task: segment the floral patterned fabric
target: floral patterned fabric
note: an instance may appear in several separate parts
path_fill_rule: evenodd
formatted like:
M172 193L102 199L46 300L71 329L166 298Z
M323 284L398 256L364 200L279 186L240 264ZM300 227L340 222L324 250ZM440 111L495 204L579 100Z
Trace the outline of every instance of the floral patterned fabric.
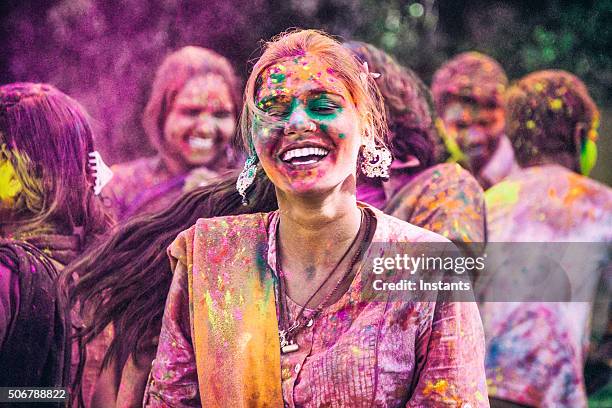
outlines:
M460 246L464 243L482 243L486 241L486 224L484 194L478 182L469 172L457 164L439 164L424 171L419 174L393 195L384 208L386 213L420 227L436 232Z

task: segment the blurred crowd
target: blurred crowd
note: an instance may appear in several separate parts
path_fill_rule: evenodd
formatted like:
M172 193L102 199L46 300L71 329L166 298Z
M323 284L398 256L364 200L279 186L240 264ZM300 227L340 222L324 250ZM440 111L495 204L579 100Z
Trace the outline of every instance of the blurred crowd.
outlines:
M334 101L324 94L336 92L331 84L318 99L278 101L287 98L293 64L321 52L314 46L295 53L273 47L300 34L299 30L276 39L268 45L277 54L251 74L245 92L232 64L218 52L197 46L183 47L167 56L155 74L141 123L157 155L107 167L96 149L90 118L80 103L49 84L23 82L0 85L0 367L0 386L68 387L75 407L189 406L189 395L204 393L199 355L213 355L196 341L193 304L184 311L172 309L176 260L171 264L166 253L177 236L203 218L277 212L288 199L283 184L270 175L264 152L251 138L262 129L271 134L284 125L284 136L313 134L325 139ZM359 77L353 78L319 56L304 81L343 83L353 99L362 98L350 85L356 81L385 104L379 127L374 119L360 131L377 142L360 148L353 194L360 205L438 234L466 251L485 251L488 243L533 242L612 243L612 189L588 177L597 160L599 110L580 78L563 70L536 71L510 83L500 63L476 51L459 54L438 68L429 87L414 72L383 51L367 43L349 41L340 45ZM408 378L383 376L398 369L383 350L377 363L360 368L362 374L376 373L370 405L358 390L339 397L325 387L332 377L306 376L310 354L298 363L283 351L280 357L281 392L285 406L410 406L585 407L610 380L612 324L596 344L590 343L592 310L599 283L610 284L610 246L597 246L604 250L588 252L589 261L566 275L568 288L585 287L590 298L577 301L559 299L524 302L497 302L484 293L477 303L484 341L482 348L476 335L451 344L439 356L433 348L426 356L452 360L453 353L483 353L483 362L464 381L478 383L480 368L486 385L454 385L442 375L425 378L426 368L416 369ZM183 368L184 347L166 324L171 321L193 336L195 359L191 368ZM199 389L179 388L180 372L198 371ZM347 289L339 280L313 319L323 319L332 298ZM313 342L311 355L333 348L335 331L328 332L326 345ZM288 306L298 317L316 307L309 298L302 306ZM303 152L303 165L316 162L319 151L310 147ZM217 257L205 258L221 264L227 249L219 245ZM397 399L378 399L376 387ZM185 292L192 296L195 284L185 279ZM306 336L300 326L296 345ZM232 376L219 367L218 377ZM240 406L265 406L253 401ZM338 384L354 380L337 377ZM596 301L609 303L608 295Z

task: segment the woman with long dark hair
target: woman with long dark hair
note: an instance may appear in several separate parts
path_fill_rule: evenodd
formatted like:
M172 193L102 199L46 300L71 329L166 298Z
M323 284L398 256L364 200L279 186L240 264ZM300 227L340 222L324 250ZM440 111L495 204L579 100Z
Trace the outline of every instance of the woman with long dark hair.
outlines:
M251 194L257 200L250 200L247 206L241 205L241 198L235 188L237 174L229 174L217 184L199 188L177 200L164 211L154 215L142 216L118 227L107 241L87 253L73 268L82 276L73 293L74 298L80 300L84 316L88 316L83 333L88 343L112 324L117 334L113 339L104 361L112 368L106 371L117 396L110 394L98 398L109 404L110 399L122 400L123 406L137 405L141 396L154 352L161 323L161 316L172 277L170 267L165 261L165 251L177 233L193 225L198 218L272 211L277 208L275 188L260 171ZM434 164L439 152L433 132L432 115L427 113L426 89L415 76L400 75L400 79L408 79L400 84L410 91L392 105L403 111L405 127L411 130L405 144L410 147L417 143L423 146L418 156L424 167ZM450 211L449 219L459 215L450 209L440 208L433 217L407 219L415 224L423 223L425 227L438 227L436 220L444 220L444 211ZM385 81L394 84L398 75L384 71ZM450 233L449 237L460 241L464 237ZM406 106L417 111L412 113L405 111ZM469 198L476 203L480 195ZM454 225L448 220L443 225ZM405 147L401 152L411 150ZM372 64L378 68L381 64ZM472 235L474 241L479 240Z
M48 84L17 83L0 86L0 306L3 311L0 316L0 386L67 387L70 375L70 321L69 308L56 297L55 286L61 269L75 258L96 235L104 232L111 221L100 201L95 195L96 169L90 165L91 155L94 151L92 131L87 113L79 103Z
M71 296L73 305L78 305L83 320L83 326L79 334L85 344L96 342L110 330L111 334L105 340L103 372L99 378L93 397L86 396L86 404L102 406L139 406L142 401L145 385L156 350L164 306L172 278L172 273L167 258L166 249L178 234L201 217L210 217L272 211L277 208L273 185L262 181L254 187L253 193L261 199L242 206L241 197L235 189L237 174L230 173L212 184L194 189L180 197L164 211L149 215L138 216L116 227L108 238L90 249L63 273L63 291ZM73 284L73 275L79 275L79 279Z

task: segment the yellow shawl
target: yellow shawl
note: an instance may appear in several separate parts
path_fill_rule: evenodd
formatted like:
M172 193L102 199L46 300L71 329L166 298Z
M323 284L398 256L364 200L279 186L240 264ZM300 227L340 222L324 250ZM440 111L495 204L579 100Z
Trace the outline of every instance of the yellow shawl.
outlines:
M283 407L280 371L280 351L274 289L274 277L267 263L267 214L253 214L236 217L223 217L208 219L200 219L194 227L181 233L169 250L172 257L186 265L188 270L190 309L193 342L201 400L204 407Z

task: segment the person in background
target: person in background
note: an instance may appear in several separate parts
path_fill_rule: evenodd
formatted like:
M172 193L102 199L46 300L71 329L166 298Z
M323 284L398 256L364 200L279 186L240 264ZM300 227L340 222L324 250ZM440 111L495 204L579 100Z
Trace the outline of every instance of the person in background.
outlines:
M156 73L150 97L144 112L142 123L150 142L158 151L157 155L113 166L114 177L103 193L110 198L119 219L123 220L137 214L165 208L185 190L208 182L221 172L234 167L239 159L230 143L236 128L237 110L240 103L239 82L229 61L211 50L193 46L187 46L167 56Z
M61 269L76 258L93 239L109 227L112 221L94 190L102 187L97 178L98 163L92 158L94 151L92 130L87 113L79 103L48 84L16 83L0 86L0 368L0 387L69 387L71 374L71 322L70 309L56 294L55 286Z
M376 82L384 99L390 132L388 138L393 158L390 168L390 180L373 179L361 176L358 181L357 198L381 209L386 213L413 224L440 234L471 252L478 249L473 243L486 243L486 231L484 193L478 182L470 173L454 163L442 163L448 155L435 126L436 115L429 90L413 71L400 65L384 52L369 44L353 41L344 44L364 63L376 78Z
M437 112L440 117L439 127L452 160L460 163L476 177L485 190L503 179L516 168L512 147L504 133L505 120L504 103L504 94L508 81L502 67L492 58L477 52L466 52L458 55L447 62L436 71L433 77L431 89Z
M587 177L596 160L599 113L584 84L568 71L537 71L524 77L507 91L507 133L521 168L486 192L490 242L566 242L550 248L565 248L572 251L568 257L560 253L540 251L530 263L543 273L541 265L551 264L549 273L566 281L565 293L553 293L546 287L537 295L541 302L503 303L488 295L481 309L487 342L486 370L492 406L568 407L587 407L583 372L589 336L589 319L592 301L602 266L609 265L610 247L612 240L612 189ZM498 289L505 292L510 288L506 285ZM564 270L566 276L559 275Z

